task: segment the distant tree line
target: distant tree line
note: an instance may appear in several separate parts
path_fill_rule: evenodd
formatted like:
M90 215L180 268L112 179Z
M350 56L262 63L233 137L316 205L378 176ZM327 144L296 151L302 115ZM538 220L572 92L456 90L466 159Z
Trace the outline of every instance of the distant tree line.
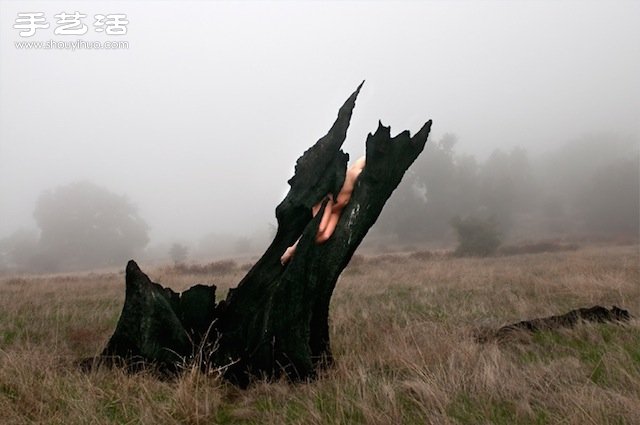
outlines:
M640 232L640 144L637 139L604 134L584 136L532 160L524 149L497 150L484 160L456 152L457 137L447 133L439 141L426 143L425 151L411 167L387 204L371 234L405 244L459 241L458 253L491 253L505 240L555 238L565 236L583 236L632 239L637 240ZM129 259L143 254L149 241L147 225L137 212L135 205L126 198L89 182L77 182L43 192L37 201L34 215L39 231L19 230L0 240L0 271L35 271L44 272L87 269L122 265ZM257 234L251 238L220 234L203 234L198 244L191 248L178 242L159 251L146 248L147 257L162 258L169 257L176 264L184 263L190 251L195 259L248 254L254 244L263 242Z
M427 143L426 151L412 166L384 210L374 230L377 236L390 236L403 243L453 240L455 233L466 220L489 220L495 224L496 233L511 238L532 238L567 236L619 237L637 239L640 231L640 176L639 144L637 139L604 134L587 136L573 141L549 153L532 160L524 149L516 148L509 151L495 150L485 161L478 161L474 156L456 153L456 136L447 133L439 141Z

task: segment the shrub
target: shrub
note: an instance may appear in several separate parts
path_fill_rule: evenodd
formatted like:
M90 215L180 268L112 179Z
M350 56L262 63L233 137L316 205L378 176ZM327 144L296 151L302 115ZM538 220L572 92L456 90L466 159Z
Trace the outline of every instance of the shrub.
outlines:
M501 239L497 224L493 218L485 219L474 217L463 218L457 217L451 220L451 226L455 229L458 241L458 246L454 253L459 256L486 256L494 254L497 250L501 243Z
M188 247L179 243L173 243L169 251L169 254L175 265L183 263L187 258L188 251Z

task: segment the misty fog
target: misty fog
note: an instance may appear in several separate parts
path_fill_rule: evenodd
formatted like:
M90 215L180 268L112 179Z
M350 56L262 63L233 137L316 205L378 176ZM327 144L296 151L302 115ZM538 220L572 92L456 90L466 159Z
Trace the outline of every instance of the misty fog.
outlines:
M592 237L638 239L639 219L640 3L630 2L134 2L0 2L0 268L46 270L119 265L133 254L150 260L169 261L171 250L192 261L260 253L275 230L274 209L286 192L296 159L331 127L340 105L364 78L344 148L353 160L364 154L364 141L380 120L395 133L408 129L415 133L428 118L434 122L428 145L394 194L364 245L409 245L450 246L453 236L450 221L456 216L494 216L506 240ZM81 36L54 35L55 17L61 11L87 14L116 13L127 15L127 34L116 36L130 44L125 50L23 49L15 44L26 39L13 27L20 12L42 12L51 24L28 40L106 40L109 36L92 30ZM59 264L51 253L74 255L79 249L88 256ZM86 226L88 237L80 237L78 223Z

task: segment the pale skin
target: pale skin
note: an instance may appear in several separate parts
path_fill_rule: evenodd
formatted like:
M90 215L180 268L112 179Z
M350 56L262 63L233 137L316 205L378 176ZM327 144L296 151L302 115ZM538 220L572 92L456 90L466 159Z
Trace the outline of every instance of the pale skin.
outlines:
M365 165L365 157L363 156L356 161L347 171L345 177L345 181L335 200L332 193L327 195L328 199L318 230L316 237L316 243L321 244L327 241L331 236L335 230L341 214L343 210L350 200L357 180ZM285 251L281 258L281 264L286 264L294 255L299 239ZM317 215L324 199L313 206L312 211L313 216Z

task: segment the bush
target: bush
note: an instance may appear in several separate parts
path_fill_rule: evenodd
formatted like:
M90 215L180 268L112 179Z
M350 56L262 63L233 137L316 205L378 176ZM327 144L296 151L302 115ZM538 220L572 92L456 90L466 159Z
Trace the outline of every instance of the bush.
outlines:
M463 219L459 217L455 217L451 222L452 227L456 230L458 245L454 253L459 256L486 256L495 254L501 243L501 239L497 224L493 218L483 219L476 217L470 217Z
M169 251L171 258L175 265L183 263L187 258L188 251L188 247L179 243L173 243Z

